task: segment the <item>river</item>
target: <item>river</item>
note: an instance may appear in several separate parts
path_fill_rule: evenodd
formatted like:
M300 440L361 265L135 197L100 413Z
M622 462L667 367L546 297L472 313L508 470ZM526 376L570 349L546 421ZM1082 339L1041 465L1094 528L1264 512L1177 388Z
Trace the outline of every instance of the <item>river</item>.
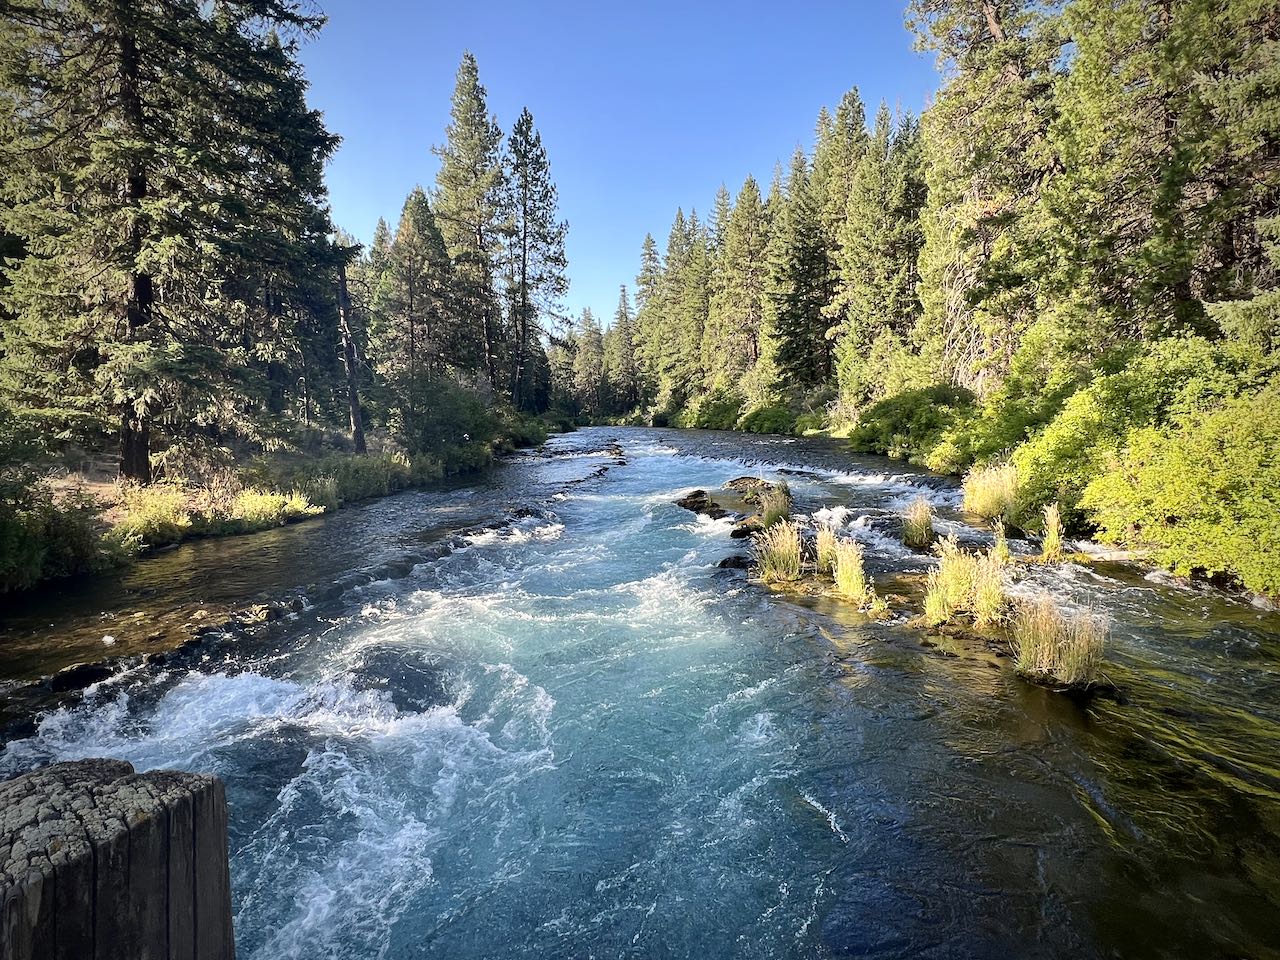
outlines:
M58 759L112 755L139 766L217 771L228 782L238 953L245 958L586 957L1280 957L1280 615L1117 564L1031 568L1024 586L1107 611L1115 622L1105 671L1123 695L1079 701L1020 681L999 657L924 637L900 604L894 620L875 624L827 600L787 601L716 565L744 549L721 522L697 517L672 503L694 486L712 490L740 474L788 477L801 514L820 510L864 544L877 585L890 591L934 562L897 541L892 513L921 492L933 499L943 528L976 543L987 535L963 523L954 484L884 459L850 457L831 441L627 428L595 428L557 437L469 488L402 494L270 533L188 545L69 596L38 599L15 611L0 636L0 673L13 697L0 777ZM173 626L261 596L297 601L297 611L264 626L221 632L166 658L142 657ZM23 707L19 683L105 647L123 663L115 675L67 701Z

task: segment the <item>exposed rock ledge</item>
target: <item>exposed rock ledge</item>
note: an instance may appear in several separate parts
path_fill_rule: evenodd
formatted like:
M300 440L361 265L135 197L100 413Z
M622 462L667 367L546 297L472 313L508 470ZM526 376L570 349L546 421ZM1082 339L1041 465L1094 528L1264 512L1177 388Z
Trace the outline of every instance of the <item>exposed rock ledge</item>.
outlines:
M173 771L136 774L128 762L97 759L52 765L0 784L0 959L41 960L45 958L231 960L234 956L227 843L227 810L223 783L214 776Z

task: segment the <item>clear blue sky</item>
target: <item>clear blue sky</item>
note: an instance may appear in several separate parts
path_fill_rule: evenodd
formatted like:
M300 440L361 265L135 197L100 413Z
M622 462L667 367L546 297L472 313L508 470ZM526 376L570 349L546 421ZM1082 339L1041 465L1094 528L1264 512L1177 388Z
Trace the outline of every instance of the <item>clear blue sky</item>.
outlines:
M367 242L380 215L394 225L405 196L415 184L431 187L438 164L429 147L443 140L455 72L464 49L475 53L492 110L506 132L524 105L529 107L546 145L569 231L570 310L589 306L606 321L615 308L619 283L633 284L643 235L651 231L662 246L677 205L707 213L722 180L734 194L749 172L766 188L775 163L788 158L798 143L810 149L818 108L835 104L846 89L857 84L872 116L879 100L919 112L938 83L931 59L915 52L903 21L904 0L843 0L839 2L736 2L699 0L621 3L580 0L479 0L446 3L409 0L319 0L330 21L319 37L304 44L302 57L312 84L310 99L343 142L327 173L335 221Z

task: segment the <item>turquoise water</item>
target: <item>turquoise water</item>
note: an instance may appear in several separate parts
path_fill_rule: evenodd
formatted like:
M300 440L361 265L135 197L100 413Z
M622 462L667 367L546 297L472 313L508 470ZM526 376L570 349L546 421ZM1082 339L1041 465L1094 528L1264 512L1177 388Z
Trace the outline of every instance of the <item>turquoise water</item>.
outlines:
M469 957L1184 956L1275 955L1280 927L1278 619L1235 600L1176 587L1122 568L1067 567L1034 573L1035 586L1110 611L1117 623L1109 670L1125 699L1078 703L1019 682L994 656L929 647L902 621L874 625L826 602L784 603L717 563L744 550L723 521L700 519L671 503L694 486L713 489L740 474L789 477L802 514L820 510L867 546L869 567L884 589L933 563L896 542L891 512L916 494L932 497L947 527L974 541L986 536L960 522L954 486L882 460L852 461L827 442L602 427L557 438L478 488L396 498L277 534L228 561L212 547L186 555L198 593L230 576L307 599L302 611L264 631L232 633L158 664L136 660L78 701L44 711L0 753L0 775L59 758L109 754L149 767L214 770L227 779L240 957Z

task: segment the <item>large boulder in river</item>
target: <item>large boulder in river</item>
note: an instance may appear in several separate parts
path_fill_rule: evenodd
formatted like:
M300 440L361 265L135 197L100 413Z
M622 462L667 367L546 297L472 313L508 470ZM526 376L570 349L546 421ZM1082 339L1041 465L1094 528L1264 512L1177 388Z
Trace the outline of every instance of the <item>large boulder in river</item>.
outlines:
M775 484L762 478L747 476L740 476L729 481L723 486L734 493L747 503L757 503L765 492L773 488Z
M695 513L706 516L712 519L720 519L730 514L713 500L705 490L697 489L675 501L676 505Z

